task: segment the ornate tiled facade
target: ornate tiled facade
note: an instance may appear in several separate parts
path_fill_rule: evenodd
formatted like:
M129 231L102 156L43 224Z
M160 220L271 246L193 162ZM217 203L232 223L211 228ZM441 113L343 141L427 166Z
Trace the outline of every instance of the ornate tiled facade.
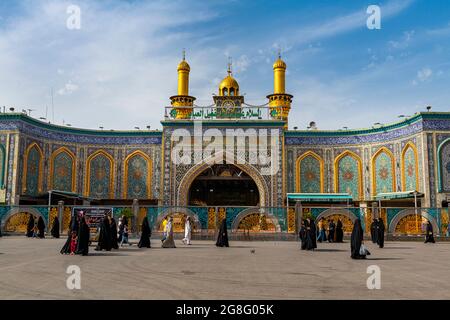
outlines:
M204 126L202 135L206 130L216 129L224 135L229 128L247 130L253 127L275 132L279 138L276 147L282 155L277 173L273 175L262 175L260 165L252 165L249 157L258 155L234 149L235 158L243 160L241 166L255 180L261 194L261 206L284 206L286 192L316 193L321 192L349 192L355 200L369 201L377 193L415 190L425 193L425 206L440 206L450 191L450 113L422 113L402 122L381 128L350 131L286 131L281 124L273 123L269 125L235 124L215 127L213 122ZM202 170L202 166L195 162L195 152L190 165L173 165L171 136L175 129L184 128L194 136L193 126L163 120L163 131L114 132L94 131L60 127L40 122L24 115L3 114L0 119L0 169L5 203L16 204L20 196L35 196L53 189L73 192L94 198L127 199L159 199L162 205L187 205L186 194L191 182Z
M428 112L420 113L396 123L368 129L352 130L288 130L289 114L293 97L285 92L285 78L286 64L279 58L274 64L274 93L267 96L268 102L261 106L246 105L230 66L227 77L219 84L219 94L213 97L214 104L203 107L194 105L195 98L189 95L188 84L190 68L184 58L178 67L178 94L171 97L171 105L163 113L162 130L111 131L79 129L54 125L36 120L24 114L0 113L0 202L10 206L10 213L23 199L32 201L52 190L66 191L84 196L86 200L101 199L120 204L120 200L158 200L158 207L139 208L140 220L146 211L151 223L158 224L164 214L173 213L179 218L185 214L192 214L195 225L202 229L214 229L221 218L226 218L228 226L242 226L241 221L257 221L258 215L264 229L269 225L275 230L295 230L295 213L286 208L287 193L348 193L354 200L354 207L339 211L321 208L305 208L305 213L316 217L344 215L348 229L355 216L363 217L363 227L375 213L372 201L381 193L416 191L424 195L420 205L428 210L423 217L433 218L433 224L440 220L435 209L447 204L450 199L450 112ZM239 187L252 185L247 189L258 192L257 205L227 206L190 206L189 194L194 181L214 164L225 162L230 157L234 158L233 165L248 179L234 190L233 196L240 193ZM391 222L404 221L403 229L409 230L410 211L384 207L378 214L385 219L391 231L397 228ZM191 151L178 157L179 132L188 137L186 145ZM247 148L243 149L215 137L228 137L231 131L235 140L244 139ZM49 218L49 207L30 210L37 214L44 213Z

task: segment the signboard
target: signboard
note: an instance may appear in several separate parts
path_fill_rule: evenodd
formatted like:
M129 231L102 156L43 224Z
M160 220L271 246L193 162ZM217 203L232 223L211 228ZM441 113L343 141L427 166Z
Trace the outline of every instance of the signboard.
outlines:
M72 214L74 216L82 214L84 215L86 222L89 227L90 231L90 237L91 241L97 241L101 224L105 216L108 215L112 216L112 207L74 207Z

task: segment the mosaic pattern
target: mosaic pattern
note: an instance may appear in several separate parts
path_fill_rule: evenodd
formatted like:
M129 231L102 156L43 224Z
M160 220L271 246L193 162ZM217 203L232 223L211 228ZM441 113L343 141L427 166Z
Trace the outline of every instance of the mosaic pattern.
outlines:
M127 160L126 165L126 197L128 198L143 199L148 197L151 186L148 182L150 177L150 173L148 169L149 164L147 159L145 159L141 154L136 154Z
M0 145L0 181L0 187L3 188L4 186L4 179L5 161L5 153L4 146L2 145Z
M25 188L24 192L26 195L35 196L39 194L40 190L40 182L42 173L41 171L42 155L36 144L29 149L27 156L25 172L26 179L25 180Z
M382 193L391 192L395 192L395 180L393 162L393 157L387 151L383 150L376 155L373 160L373 175L374 179L373 181L374 185L373 189L375 194Z
M104 153L99 153L89 160L88 167L89 168L88 173L89 180L88 187L88 196L96 198L110 198L112 192L111 188L112 184L112 162Z
M414 190L418 190L417 179L417 172L418 166L416 162L416 154L414 149L409 145L403 154L403 161L402 165L403 175L403 191Z
M160 132L137 133L131 132L125 136L123 133L99 132L95 135L82 129L71 129L67 128L61 129L56 127L52 130L29 124L24 121L0 121L0 130L18 130L31 136L50 140L71 143L79 143L103 145L136 145L161 144L162 137Z
M298 165L299 173L298 171L299 179L298 191L302 193L319 193L323 192L322 188L323 182L323 172L322 165L321 161L312 155L308 155L299 161L299 167Z
M450 192L450 141L449 139L440 149L440 155L439 153L440 160L440 173L441 189L445 192Z
M56 155L53 159L52 186L53 189L58 190L71 192L73 191L74 167L74 163L73 159L69 153L64 150Z
M337 165L337 171L336 192L341 193L348 193L352 195L353 199L358 199L362 196L360 192L360 187L362 182L360 177L361 163L359 159L352 154L347 153L338 160Z

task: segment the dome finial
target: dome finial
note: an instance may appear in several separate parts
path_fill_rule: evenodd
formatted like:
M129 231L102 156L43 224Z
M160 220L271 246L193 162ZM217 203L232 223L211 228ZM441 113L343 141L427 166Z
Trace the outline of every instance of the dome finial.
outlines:
M282 49L278 48L278 58L281 59L281 50Z
M186 53L185 47L184 49L183 47L182 56L183 61L185 61Z
M227 71L230 76L232 73L232 58L230 57L228 57L228 67Z

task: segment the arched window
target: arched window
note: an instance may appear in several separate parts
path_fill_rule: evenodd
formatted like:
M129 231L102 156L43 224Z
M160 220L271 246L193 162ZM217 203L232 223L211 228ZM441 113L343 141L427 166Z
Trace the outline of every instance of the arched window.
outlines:
M231 88L230 91L230 96L234 96L235 95L235 91L234 88Z
M223 88L223 94L224 96L228 95L228 89L227 88Z

